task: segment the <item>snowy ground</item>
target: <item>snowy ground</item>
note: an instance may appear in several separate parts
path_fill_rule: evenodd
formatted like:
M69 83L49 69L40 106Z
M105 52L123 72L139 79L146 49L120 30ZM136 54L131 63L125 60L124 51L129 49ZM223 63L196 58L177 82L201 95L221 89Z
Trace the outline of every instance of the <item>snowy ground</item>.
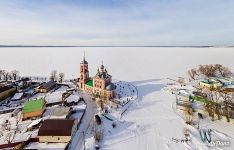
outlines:
M117 125L117 127L106 133L103 149L111 149L115 150L122 149L129 149L146 150L144 149L152 150L160 147L160 149L182 149L184 148L183 144L177 144L171 141L172 137L183 138L182 130L184 126L184 121L172 111L172 102L174 101L174 97L163 91L164 83L160 83L163 81L153 80L147 80L145 81L137 82L133 83L138 87L139 96L136 102L130 108L128 112Z
M114 83L116 86L116 91L117 95L116 99L119 103L120 101L120 104L124 105L131 101L135 100L137 97L137 90L135 86L127 82L123 81L117 81L119 82L114 82Z
M60 150L64 150L67 144L68 143L55 143L57 144L51 143L45 143L33 142L31 143L24 148L27 149L53 149Z
M119 121L116 117L117 127L115 128L112 127L112 122L108 120L104 119L105 123L105 130L106 128L104 143L102 149L109 149L113 150L126 149L144 150L165 149L209 149L208 142L203 143L200 138L199 132L195 127L186 125L183 117L180 117L184 114L173 107L175 100L175 95L171 94L168 90L167 86L168 80L164 79L160 80L157 79L153 80L147 80L139 82L132 82L138 87L139 96L136 103L133 104L127 114ZM201 120L200 128L205 129L212 129L211 137L213 141L227 141L234 144L234 126L230 124L223 120L213 122L208 118ZM183 132L185 127L189 129L190 137L191 141L187 144L180 141L185 139ZM224 147L211 147L214 149L229 149L234 146L232 145Z
M61 86L60 88L52 92L47 93L45 98L48 104L49 103L54 103L58 102L62 100L62 94L67 91L65 90L69 87L65 86Z
M0 48L1 52L11 53L17 56L13 60L6 57L0 58L0 63L7 69L11 70L16 69L20 70L21 74L34 75L49 76L51 71L56 68L60 71L65 73L65 77L70 78L78 77L79 73L79 64L83 57L83 49L86 54L86 59L89 63L90 74L95 74L97 67L101 65L102 59L107 67L109 73L116 79L127 81L136 86L138 90L138 99L131 106L122 119L116 118L117 127L112 129L112 122L104 118L106 130L102 150L153 150L158 149L162 150L173 149L177 150L180 149L208 149L208 147L201 142L197 128L191 127L187 127L191 133L191 143L188 145L175 141L184 139L183 130L186 126L183 119L172 107L176 97L165 89L169 81L166 80L167 77L177 77L185 74L188 69L195 67L201 64L219 63L234 69L234 63L233 59L234 53L234 48L168 48L153 47L149 48L137 47L126 48L112 47L100 47L76 48L32 48L16 48ZM215 138L230 141L232 147L226 147L226 149L234 149L233 145L234 126L223 121L218 121L212 122L208 119L201 122L201 126L206 129L210 128L214 130L213 134ZM82 131L86 131L89 123L85 123ZM92 140L92 136L86 136L87 142ZM74 137L77 139L82 139L79 133ZM73 144L82 145L73 140ZM28 55L20 55L21 52ZM94 115L89 113L88 116ZM90 106L86 106L91 110Z
M38 130L28 131L27 133L27 128L32 122L32 120L30 120L20 121L16 126L18 117L11 117L11 113L7 113L5 114L1 114L0 121L0 144L7 144L8 140L10 139L11 142L16 142L29 140L27 139L31 137L36 137L38 132ZM7 120L8 120L8 122L7 124L3 123ZM17 132L14 134L15 129ZM7 126L7 130L6 128Z

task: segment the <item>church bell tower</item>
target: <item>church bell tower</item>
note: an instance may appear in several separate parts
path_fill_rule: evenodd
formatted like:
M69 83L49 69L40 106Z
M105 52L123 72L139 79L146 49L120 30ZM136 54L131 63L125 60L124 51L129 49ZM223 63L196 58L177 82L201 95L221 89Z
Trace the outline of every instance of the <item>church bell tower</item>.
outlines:
M88 63L85 59L85 54L84 57L80 64L80 75L79 86L82 90L83 88L84 90L85 84L89 79L89 76Z

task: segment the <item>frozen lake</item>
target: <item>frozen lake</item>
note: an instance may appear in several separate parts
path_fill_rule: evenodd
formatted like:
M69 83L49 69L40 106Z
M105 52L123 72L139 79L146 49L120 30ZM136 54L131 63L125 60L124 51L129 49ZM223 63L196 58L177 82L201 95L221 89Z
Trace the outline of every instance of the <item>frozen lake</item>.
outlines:
M51 71L55 69L59 72L64 72L66 77L67 78L78 77L79 71L79 63L83 58L84 50L86 55L86 59L89 63L90 73L91 77L96 73L97 67L101 65L102 59L109 73L113 75L113 78L123 80L133 81L138 80L152 79L166 77L175 74L186 73L187 70L200 64L220 63L234 69L234 48L209 48L169 47L27 47L11 48L2 47L0 50L0 69L11 70L16 69L20 71L21 75L30 75L49 76Z

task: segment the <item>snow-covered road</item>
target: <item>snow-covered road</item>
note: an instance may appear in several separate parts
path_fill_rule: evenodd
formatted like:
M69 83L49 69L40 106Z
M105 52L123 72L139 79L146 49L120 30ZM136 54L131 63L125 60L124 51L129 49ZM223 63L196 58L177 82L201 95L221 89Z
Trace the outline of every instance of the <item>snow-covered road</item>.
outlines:
M84 149L84 136L90 128L91 125L92 127L92 121L97 109L96 103L93 101L89 95L83 92L79 92L79 95L84 98L85 101L87 106L86 109L84 116L81 122L81 124L78 130L75 134L71 143L69 147L69 150L80 150Z

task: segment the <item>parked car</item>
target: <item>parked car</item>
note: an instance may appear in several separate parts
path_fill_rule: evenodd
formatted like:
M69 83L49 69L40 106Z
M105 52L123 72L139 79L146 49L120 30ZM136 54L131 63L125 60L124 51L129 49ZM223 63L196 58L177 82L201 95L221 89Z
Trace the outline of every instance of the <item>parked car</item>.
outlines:
M96 123L100 125L102 123L101 119L99 115L95 115L95 121L98 122Z

